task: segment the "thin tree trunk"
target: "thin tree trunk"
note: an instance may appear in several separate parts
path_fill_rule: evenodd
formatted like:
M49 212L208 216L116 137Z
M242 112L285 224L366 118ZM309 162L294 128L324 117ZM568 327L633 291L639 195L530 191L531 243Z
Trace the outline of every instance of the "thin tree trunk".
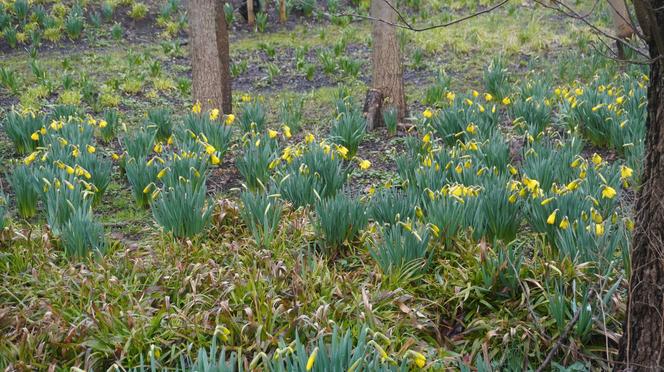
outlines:
M280 13L279 11L280 17L280 21L281 23L285 23L287 21L286 6L286 0L281 0L279 1L280 5Z
M612 16L617 37L623 39L628 39L632 37L634 33L629 14L626 5L625 0L608 0Z
M664 23L664 0L635 0L634 4L641 28L646 36L651 58L656 60L650 67L648 94L648 114L646 124L646 153L642 183L637 195L635 223L631 261L632 268L629 286L629 297L623 335L620 342L619 361L614 369L629 371L659 371L664 369L664 178L664 64L661 59L657 59L664 51L664 33L661 28Z
M228 33L223 8L223 2L212 0L189 0L189 15L192 65L192 93L194 101L199 101L204 109L218 108L227 114L232 112Z
M253 26L255 23L254 2L253 0L247 0L246 5L247 3L247 19L248 25Z
M396 108L398 113L398 119L401 120L407 115L407 110L403 82L403 74L401 56L395 27L377 20L382 20L393 24L396 23L397 15L395 11L388 5L387 1L395 7L395 0L373 0L371 3L370 13L373 18L378 19L373 21L373 50L372 54L373 76L372 87L382 93L386 100L384 107L388 107L392 106Z

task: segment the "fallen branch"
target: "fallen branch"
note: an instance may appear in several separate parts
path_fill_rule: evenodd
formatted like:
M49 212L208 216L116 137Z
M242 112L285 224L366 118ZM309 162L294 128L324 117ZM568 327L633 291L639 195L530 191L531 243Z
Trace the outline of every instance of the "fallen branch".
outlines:
M537 368L536 372L540 372L544 371L546 367L550 364L553 358L556 354L562 345L567 339L570 332L575 325L578 321L583 307L579 307L575 313L573 318L567 325L561 334L553 348L550 350L542 364ZM589 297L591 296L595 289L591 288L588 293Z

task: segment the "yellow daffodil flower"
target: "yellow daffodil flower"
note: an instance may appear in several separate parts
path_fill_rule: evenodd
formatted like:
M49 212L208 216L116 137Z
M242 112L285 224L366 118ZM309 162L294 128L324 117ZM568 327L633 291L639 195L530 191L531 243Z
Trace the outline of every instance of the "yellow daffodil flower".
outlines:
M318 351L319 350L317 346L312 352L308 359L306 366L306 371L310 371L313 367L314 363L315 363Z
M565 216L560 223L559 226L561 229L566 230L569 226L569 220L567 216Z
M235 115L233 114L229 114L226 116L225 123L227 125L231 125L235 120Z
M216 120L219 116L219 109L215 109L217 108L210 110L209 116L210 120Z
M292 136L290 128L288 125L284 125L282 126L282 130L283 132L285 137L289 139Z
M633 173L633 169L629 167L623 165L620 168L621 179L626 179L632 177Z
M615 189L607 185L605 185L602 191L602 198L604 198L611 199L615 197L617 193Z
M466 128L466 131L471 134L475 134L477 130L477 126L472 123L469 123Z
M598 236L602 236L604 233L605 229L603 223L598 223L600 224L595 224L595 234Z
M595 153L592 156L592 161L595 165L599 165L601 164L603 159L602 158L599 154Z
M199 101L195 101L197 102L192 106L192 112L195 114L200 114L202 109L201 104Z
M558 209L556 209L548 216L547 221L546 219L547 224L551 225L555 224L556 219L556 215L558 211Z

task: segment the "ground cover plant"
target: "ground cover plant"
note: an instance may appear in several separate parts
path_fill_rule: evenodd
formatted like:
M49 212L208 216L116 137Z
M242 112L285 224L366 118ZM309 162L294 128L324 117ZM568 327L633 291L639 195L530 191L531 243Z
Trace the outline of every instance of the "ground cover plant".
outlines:
M193 100L186 13L180 1L10 1L0 1L0 336L0 368L8 370L237 370L288 371L535 370L555 347L552 370L607 370L615 359L625 314L635 192L643 171L648 76L643 66L619 63L604 55L609 51L592 44L591 30L584 26L565 24L545 9L516 3L452 27L424 33L400 32L409 115L402 123L394 106L382 113L385 128L369 129L361 105L370 77L371 23L342 14L367 14L366 2L287 1L288 22L280 23L278 2L261 2L254 27L245 24L242 3L225 3L224 12L230 35L234 111L226 113ZM406 1L407 16L426 24L488 4ZM601 27L609 26L608 8L592 16Z

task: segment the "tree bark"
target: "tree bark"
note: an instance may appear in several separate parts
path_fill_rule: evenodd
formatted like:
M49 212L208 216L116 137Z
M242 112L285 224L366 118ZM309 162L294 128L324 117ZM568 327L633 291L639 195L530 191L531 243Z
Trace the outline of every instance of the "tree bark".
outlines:
M228 33L223 8L223 2L212 0L190 0L188 9L190 29L192 67L192 93L194 101L199 101L204 109L216 108L227 114L231 113L232 107Z
M635 0L634 2L639 23L647 40L650 56L655 61L650 66L648 94L646 130L646 154L641 186L637 193L635 224L631 256L632 269L629 286L629 297L623 335L620 342L619 361L615 366L615 370L632 371L651 371L664 369L664 204L663 200L664 192L664 64L660 58L664 51L664 33L661 28L664 23L664 0Z
M370 89L367 93L364 105L363 111L365 115L368 130L373 130L378 127L385 126L383 119L382 113L383 107L382 108L384 99L381 91L373 89Z
M403 71L400 51L397 39L396 31L396 27L378 20L382 20L394 24L395 24L397 19L397 14L386 1L396 7L394 0L372 0L370 12L374 19L372 36L373 40L372 62L373 70L373 77L372 88L380 91L389 104L382 107L394 106L397 110L399 122L407 115L407 110L403 82Z
M608 0L612 15L617 38L628 39L632 37L634 33L629 14L626 5L625 0Z
M280 13L279 11L280 17L280 21L281 23L285 23L287 21L286 6L286 0L281 0L279 1L280 7Z
M247 0L246 5L247 3L247 21L248 25L253 26L255 23L254 0Z

